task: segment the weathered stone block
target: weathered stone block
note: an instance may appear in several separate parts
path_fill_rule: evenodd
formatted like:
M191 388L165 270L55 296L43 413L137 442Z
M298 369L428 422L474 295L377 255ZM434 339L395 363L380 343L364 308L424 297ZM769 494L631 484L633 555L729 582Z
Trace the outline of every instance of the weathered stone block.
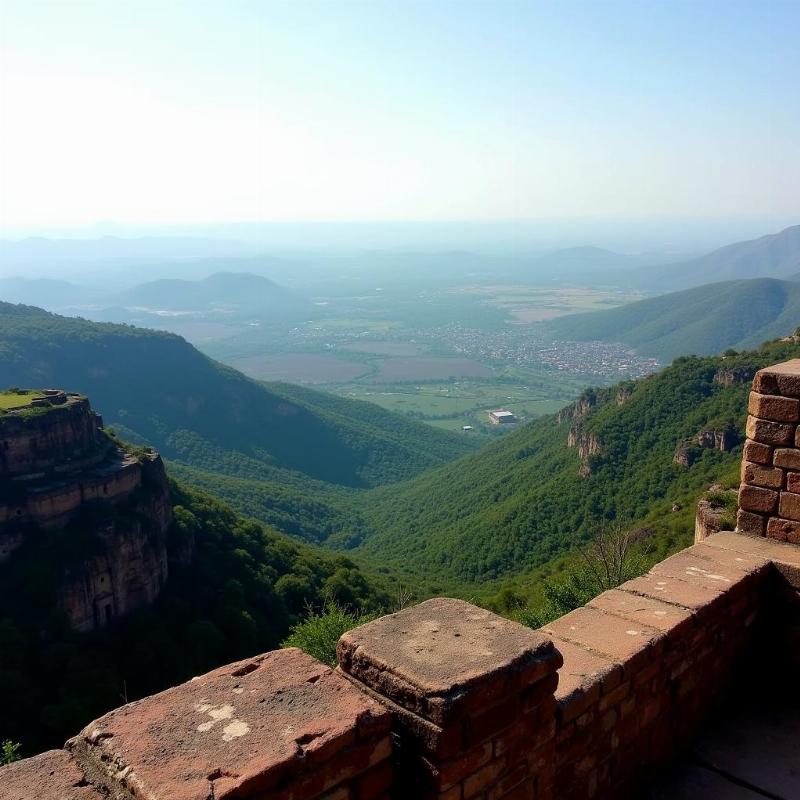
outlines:
M737 523L736 528L738 532L753 536L765 536L766 517L761 514L749 512L739 508L737 515Z
M793 520L800 520L800 494L796 494L791 492L781 492L780 498L779 513L781 517Z
M800 450L791 448L781 448L774 451L773 462L776 466L786 469L800 470Z
M390 714L384 707L356 690L347 680L295 648L270 653L223 667L185 684L115 710L87 726L67 747L78 754L94 779L112 781L111 793L116 779L135 789L135 796L155 800L209 796L212 792L216 800L251 798L295 797L294 789L303 786L297 797L314 798L360 775L390 757ZM114 763L117 777L110 777L104 765Z
M744 448L743 459L746 461L762 464L772 464L773 450L771 446L750 440L745 442ZM799 459L800 461L800 454L798 454Z
M0 768L0 799L5 800L103 800L103 796L95 789L87 784L85 774L68 752L60 750L46 752L40 755Z
M800 400L793 398L751 392L749 399L748 410L751 415L764 419L781 422L796 423L800 420Z
M747 420L746 431L747 438L765 444L773 446L785 445L794 443L795 425L788 423L775 422L758 418L750 415Z
M739 496L739 505L741 509L748 511L768 514L772 513L776 510L779 497L779 493L775 491L755 486L744 485L740 487Z
M443 727L467 715L498 702L553 673L561 664L561 657L550 640L526 627L459 600L436 598L378 619L343 635L338 644L337 653L341 668L379 694Z
M751 485L774 489L780 489L783 487L784 475L784 471L778 467L774 467L743 461L741 472L741 480L745 483Z
M754 381L754 389L758 392L766 394L776 394L796 398L800 397L800 359L794 359L759 371L756 375Z
M800 544L800 521L787 520L773 517L768 520L767 527L767 536L775 540L788 542L792 544Z

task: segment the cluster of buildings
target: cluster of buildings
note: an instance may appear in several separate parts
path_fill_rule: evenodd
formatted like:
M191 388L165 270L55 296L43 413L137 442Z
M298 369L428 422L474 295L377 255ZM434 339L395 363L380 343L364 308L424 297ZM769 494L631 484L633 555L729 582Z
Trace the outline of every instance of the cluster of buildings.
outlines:
M483 361L501 362L530 368L541 364L562 371L611 380L643 377L659 369L660 363L655 359L638 356L625 345L605 342L585 342L557 341L541 338L522 327L509 327L498 330L488 330L469 328L459 325L452 325L431 331L418 333L419 338L435 336L438 341L448 345L461 354Z

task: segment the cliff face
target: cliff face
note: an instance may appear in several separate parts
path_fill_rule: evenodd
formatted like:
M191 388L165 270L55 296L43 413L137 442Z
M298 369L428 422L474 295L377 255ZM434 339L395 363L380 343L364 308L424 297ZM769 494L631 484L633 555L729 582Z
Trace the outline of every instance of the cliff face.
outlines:
M129 612L155 601L168 577L166 535L172 519L168 485L162 461L155 451L134 456L123 451L102 431L101 418L92 411L88 399L58 392L36 407L0 414L0 568L14 569L16 555L23 556L26 546L34 552L46 534L92 541L90 550L56 566L61 577L54 593L71 626L83 631L98 628Z

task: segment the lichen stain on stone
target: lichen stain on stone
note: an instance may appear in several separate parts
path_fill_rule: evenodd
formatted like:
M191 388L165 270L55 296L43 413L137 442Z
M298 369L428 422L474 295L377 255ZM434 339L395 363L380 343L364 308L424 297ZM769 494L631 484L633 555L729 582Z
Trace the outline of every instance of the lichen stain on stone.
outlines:
M195 706L195 710L199 713L207 714L211 719L201 724L196 728L200 732L207 732L213 728L219 722L233 718L235 709L232 705L226 704L217 707L207 703L203 703Z
M228 742L234 739L245 735L249 733L250 729L248 724L240 720L234 720L224 728L222 737L223 741Z
M690 576L695 576L700 575L711 580L730 583L730 579L725 576L712 573L699 567L691 566L686 569L686 574Z

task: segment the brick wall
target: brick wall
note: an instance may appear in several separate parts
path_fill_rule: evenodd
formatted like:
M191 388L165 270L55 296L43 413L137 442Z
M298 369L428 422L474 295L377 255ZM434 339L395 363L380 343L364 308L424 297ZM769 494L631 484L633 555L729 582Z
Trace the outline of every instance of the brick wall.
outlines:
M795 440L800 410L800 360L759 372L751 399L739 518L740 533L718 533L656 565L649 573L603 594L537 632L459 600L437 598L376 620L343 635L338 648L339 668L334 672L298 650L277 651L224 667L173 689L113 711L90 725L60 750L0 769L0 800L93 800L104 796L119 800L479 800L582 800L586 798L628 798L680 748L686 746L722 697L736 666L754 660L795 679L800 660L800 548L795 545L794 497L800 498L800 449Z
M748 407L747 438L744 449L737 521L737 531L756 536L768 536L777 540L800 544L800 430L800 358L758 372L755 377Z

